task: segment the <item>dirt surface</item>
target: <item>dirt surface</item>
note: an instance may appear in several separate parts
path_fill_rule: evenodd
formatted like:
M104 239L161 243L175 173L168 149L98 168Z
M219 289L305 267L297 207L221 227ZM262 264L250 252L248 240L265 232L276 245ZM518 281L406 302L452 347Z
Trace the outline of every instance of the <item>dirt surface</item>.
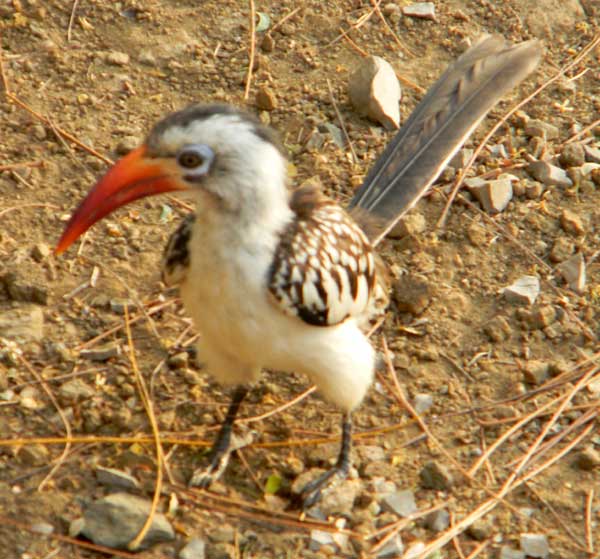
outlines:
M418 511L441 503L458 523L498 492L528 450L544 450L523 471L527 473L556 457L557 462L508 493L506 500L441 549L439 557L464 557L481 545L480 557L498 557L502 545L518 549L522 532L546 534L553 557L588 557L589 537L600 527L600 465L587 470L579 452L600 450L596 421L599 385L575 386L591 369L598 349L600 217L598 185L587 179L571 187L540 187L520 165L540 145L524 135L522 119L514 118L491 140L508 148L506 159L483 152L473 171L477 175L508 164L523 183L506 210L491 218L463 200L453 204L445 227L436 228L452 173L416 208L428 223L424 232L384 243L383 250L396 276L395 302L373 339L381 350L386 339L399 380L412 402L418 393L433 396L433 406L423 414L429 437L399 402L386 367L356 415L357 446L382 448L383 458L357 447L355 464L363 482L354 506L343 515L352 540L339 552L332 543L319 549L307 528L292 517L269 516L287 504L291 482L304 470L326 464L338 447L314 443L339 432L339 413L314 394L290 408L250 424L271 447L252 446L232 461L214 500L184 489L190 474L205 459L188 440L210 441L226 404L226 394L201 369L172 358L193 341L193 331L176 298L160 284L159 261L163 245L186 211L182 204L167 198L149 199L118 212L95 227L61 259L49 254L73 208L107 166L105 162L58 131L63 131L112 160L136 145L156 119L191 102L225 101L256 110L256 93L267 88L276 107L259 115L278 130L290 153L295 183L318 179L330 195L346 201L392 134L357 116L347 101L346 79L364 51L388 59L403 81L402 113L406 116L442 69L482 32L499 32L514 42L539 36L547 48L540 70L492 112L497 117L568 63L594 37L595 2L436 1L437 22L406 18L392 2L381 9L399 44L376 13L349 33L354 45L339 35L372 10L368 2L256 2L258 11L270 17L270 29L256 33L256 62L248 101L243 101L249 42L247 3L231 1L80 1L70 25L73 2L13 0L0 5L0 36L7 87L38 116L3 95L0 101L0 165L16 165L0 174L0 438L20 441L0 446L0 556L5 558L98 557L102 555L59 539L90 501L108 493L94 474L97 465L127 470L141 482L137 494L152 499L156 477L155 451L151 440L133 443L131 437L152 434L129 357L122 307L131 308L133 342L140 370L148 385L161 434L181 443L163 445L168 458L161 507L175 494L180 504L171 517L177 539L140 553L140 557L174 557L191 536L206 539L208 557L274 557L377 556L371 546L382 538L359 539L399 520L394 513L378 510L373 488L378 476L414 493ZM566 139L598 118L600 93L599 48L525 107L526 114L559 127L559 137L547 141L546 154L561 153ZM305 378L268 372L241 412L244 417L255 417L282 405L309 388ZM311 133L320 123L339 125L325 80L329 79L359 160L357 164L331 140L315 153L305 148ZM578 251L587 263L587 283L580 295L569 289L552 268ZM541 294L533 306L508 303L500 291L524 274L540 278ZM419 472L431 460L449 468L455 483L438 490L424 488ZM401 527L405 547L441 537L421 517ZM511 428L515 428L479 470L465 476L481 454ZM75 437L96 436L88 443L48 443L43 437L65 437L65 421ZM600 141L598 124L579 138L592 147ZM272 475L282 484L276 495L264 496L265 484ZM28 529L40 521L54 527L50 537ZM107 349L108 360L92 360L85 350ZM548 403L547 411L528 422L518 422ZM401 307L406 291L419 308ZM493 120L486 119L475 136L480 139ZM542 447L531 446L549 425ZM118 445L105 437L127 437ZM572 441L578 444L557 459Z

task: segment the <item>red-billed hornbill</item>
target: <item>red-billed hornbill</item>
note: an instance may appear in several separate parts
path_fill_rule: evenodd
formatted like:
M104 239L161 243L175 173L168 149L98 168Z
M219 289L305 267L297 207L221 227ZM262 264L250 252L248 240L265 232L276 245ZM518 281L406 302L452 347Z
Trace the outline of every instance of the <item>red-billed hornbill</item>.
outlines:
M488 111L509 90L531 72L539 61L541 48L536 40L514 45L497 36L485 36L459 57L432 87L374 165L346 210L314 189L288 190L286 158L272 132L253 118L229 106L193 106L170 115L155 125L144 144L117 162L96 185L74 213L55 251L62 254L86 229L117 208L142 197L173 191L191 191L195 194L196 213L187 217L170 239L164 258L163 278L167 284L178 284L185 308L201 337L199 352L209 371L225 384L235 386L230 408L214 445L208 468L194 473L191 484L208 487L225 466L233 422L241 402L263 368L305 373L319 388L323 396L343 410L341 451L334 467L305 488L301 497L304 508L316 503L323 488L334 479L346 476L350 466L351 413L360 403L374 376L374 350L359 325L369 319L378 285L378 272L373 247L424 193ZM357 222L363 213L380 223L377 235L369 239Z

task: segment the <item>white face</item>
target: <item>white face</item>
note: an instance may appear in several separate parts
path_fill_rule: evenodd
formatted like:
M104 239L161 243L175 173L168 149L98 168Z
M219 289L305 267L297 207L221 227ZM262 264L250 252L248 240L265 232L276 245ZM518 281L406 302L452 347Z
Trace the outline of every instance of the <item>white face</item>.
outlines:
M259 215L272 206L288 200L286 180L286 160L264 128L242 115L234 112L218 113L203 117L193 118L193 113L187 121L178 122L177 117L165 120L156 127L148 139L149 155L160 157L167 156L176 160L180 177L197 195L198 212L202 212L203 207L217 208L226 213L232 213L241 218Z

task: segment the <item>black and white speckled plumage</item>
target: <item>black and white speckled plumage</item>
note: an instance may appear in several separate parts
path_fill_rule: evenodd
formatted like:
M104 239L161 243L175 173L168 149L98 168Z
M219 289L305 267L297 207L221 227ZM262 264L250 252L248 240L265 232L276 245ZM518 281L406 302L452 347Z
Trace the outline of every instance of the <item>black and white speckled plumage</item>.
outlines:
M194 213L186 215L179 226L170 237L163 254L162 263L162 277L163 283L168 286L174 286L180 284L184 279L188 269L190 260L189 245L193 227L196 217Z
M273 260L268 279L268 289L274 300L287 315L300 317L304 322L318 326L329 326L337 324L352 316L360 316L365 313L374 289L376 277L375 263L371 246L365 235L352 219L335 203L309 188L296 190L292 197L290 205L296 217L282 233Z

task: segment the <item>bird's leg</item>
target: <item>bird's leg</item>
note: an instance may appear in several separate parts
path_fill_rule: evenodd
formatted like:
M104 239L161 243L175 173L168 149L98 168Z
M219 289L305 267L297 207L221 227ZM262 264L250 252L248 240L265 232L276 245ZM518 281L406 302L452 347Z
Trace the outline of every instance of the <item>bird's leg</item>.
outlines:
M328 486L337 480L342 480L346 478L349 472L351 461L352 431L352 423L351 414L348 412L344 414L342 422L342 438L340 450L336 464L330 469L316 479L306 485L299 496L299 501L302 508L307 509L313 506L320 498L323 490Z
M195 470L188 485L195 486L205 489L218 479L225 469L228 463L231 452L230 445L233 425L241 404L249 390L248 387L242 385L235 388L227 413L220 430L210 452L208 468Z

